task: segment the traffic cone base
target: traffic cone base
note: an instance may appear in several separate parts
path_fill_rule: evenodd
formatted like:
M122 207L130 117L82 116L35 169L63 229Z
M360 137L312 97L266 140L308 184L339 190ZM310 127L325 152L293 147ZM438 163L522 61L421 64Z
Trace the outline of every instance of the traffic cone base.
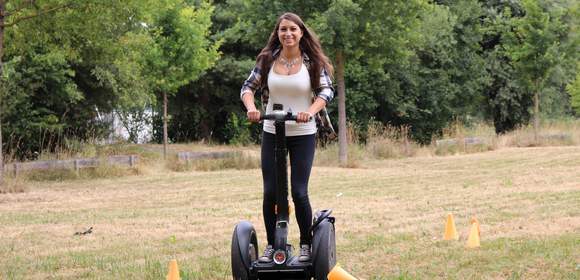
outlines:
M453 216L450 212L447 216L446 224L445 227L444 240L458 240L459 238L458 232L457 232L454 221Z
M357 280L357 278L356 278L347 272L343 269L337 264L329 273L327 276L327 279L330 280Z

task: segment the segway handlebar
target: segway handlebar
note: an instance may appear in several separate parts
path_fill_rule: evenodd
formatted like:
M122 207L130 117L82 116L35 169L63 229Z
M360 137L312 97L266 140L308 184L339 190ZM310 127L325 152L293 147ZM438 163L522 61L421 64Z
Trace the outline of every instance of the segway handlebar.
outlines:
M261 115L260 118L261 121L264 120L285 121L297 121L297 115L295 115L291 112L284 113L282 110L280 113L274 113ZM312 119L312 117L309 118Z

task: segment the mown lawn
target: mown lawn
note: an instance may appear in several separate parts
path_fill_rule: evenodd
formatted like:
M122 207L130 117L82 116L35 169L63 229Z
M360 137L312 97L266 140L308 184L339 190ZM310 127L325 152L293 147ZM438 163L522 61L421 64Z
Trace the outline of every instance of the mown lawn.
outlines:
M361 279L580 279L580 146L567 147L509 148L484 153L439 157L418 157L384 161L372 160L361 162L356 169L316 166L313 171L310 190L313 209L332 208L336 217L338 260L342 267ZM241 219L250 220L257 228L262 246L265 239L261 216L261 178L259 169L204 172L157 172L150 168L141 175L109 179L27 183L27 193L0 194L0 278L5 279L165 279L169 259L177 258L183 279L231 279L229 250L233 226ZM464 247L472 215L481 222L481 249L468 249ZM442 241L446 213L453 213L460 236L460 241ZM298 226L292 222L291 242L297 244ZM92 227L92 234L73 235Z

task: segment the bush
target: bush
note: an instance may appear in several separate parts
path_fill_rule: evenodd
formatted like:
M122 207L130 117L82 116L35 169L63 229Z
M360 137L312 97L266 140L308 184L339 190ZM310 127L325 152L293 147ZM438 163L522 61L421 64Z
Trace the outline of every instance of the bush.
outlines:
M238 116L236 113L232 112L229 117L224 129L224 133L229 144L238 145L247 145L253 142L252 140L250 128L251 124L243 117Z

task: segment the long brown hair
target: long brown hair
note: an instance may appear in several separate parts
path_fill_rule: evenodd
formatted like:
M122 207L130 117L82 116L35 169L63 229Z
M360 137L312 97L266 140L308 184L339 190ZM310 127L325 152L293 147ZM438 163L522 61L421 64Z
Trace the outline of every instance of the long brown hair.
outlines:
M274 51L281 48L281 43L278 36L278 31L281 21L285 19L293 22L299 26L303 33L303 35L299 43L300 50L306 54L310 60L310 69L309 73L310 77L312 90L315 91L320 87L320 76L323 69L332 77L334 69L328 58L323 51L319 40L315 33L309 29L298 15L288 12L279 17L266 45L257 57L257 63L261 71L262 76L261 85L262 88L266 87L268 75L274 59L273 54Z

